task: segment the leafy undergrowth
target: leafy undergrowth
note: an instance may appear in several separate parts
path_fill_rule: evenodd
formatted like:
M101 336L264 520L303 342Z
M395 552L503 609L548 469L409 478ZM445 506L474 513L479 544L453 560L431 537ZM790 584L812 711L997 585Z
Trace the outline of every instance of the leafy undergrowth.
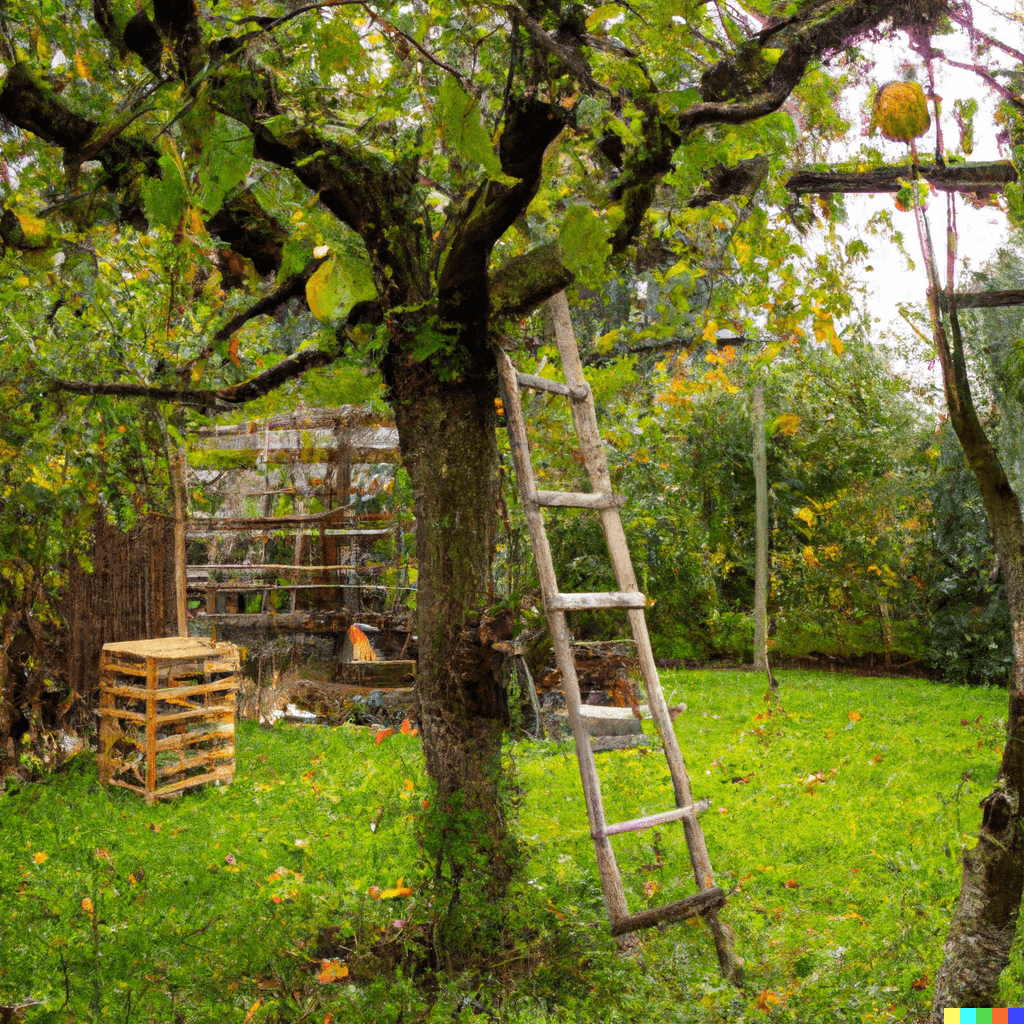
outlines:
M992 784L1004 735L1005 691L953 688L917 681L780 673L782 709L764 704L762 679L743 672L666 673L668 695L689 705L675 724L697 796L712 799L702 821L719 884L735 891L722 917L735 930L747 977L742 994L721 981L707 928L697 921L644 933L637 948L620 952L607 931L571 743L519 743L513 751L523 789L518 825L528 859L524 880L510 901L505 946L470 975L435 972L430 928L429 869L420 860L413 824L428 797L419 739L398 733L377 744L365 729L238 725L236 781L150 808L132 793L97 786L94 758L80 754L62 774L0 797L0 1006L26 1004L26 1021L442 1021L470 1015L501 1022L915 1021L925 1015L959 878L959 853L979 824L978 801ZM614 840L632 911L670 901L693 891L681 827L672 825ZM609 821L667 809L673 804L659 754L621 751L599 757ZM1018 946L996 1005L1022 1005L1024 977Z

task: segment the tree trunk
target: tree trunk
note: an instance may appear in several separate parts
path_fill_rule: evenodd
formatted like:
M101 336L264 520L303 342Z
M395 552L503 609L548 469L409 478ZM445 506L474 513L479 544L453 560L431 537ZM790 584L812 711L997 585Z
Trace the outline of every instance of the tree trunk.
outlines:
M768 507L764 394L762 385L758 384L754 386L752 406L753 434L753 460L755 483L756 524L755 537L755 569L753 618L754 624L754 647L753 658L755 671L768 672L767 647L768 538Z
M945 1007L994 1006L999 976L1008 963L1024 888L1024 840L1022 810L1024 787L1024 524L1019 503L994 448L978 418L972 401L963 354L959 323L954 306L951 317L952 349L939 316L937 295L931 294L933 326L951 421L979 485L1003 576L1010 608L1014 663L1009 686L1007 737L998 777L993 791L980 803L984 811L977 847L964 851L961 892L944 948L944 960L936 979L933 1021L942 1021Z
M499 675L502 657L491 645L511 635L511 619L496 621L487 615L493 598L492 562L500 491L495 426L496 378L491 357L485 353L461 382L440 384L429 363L408 365L394 375L393 397L404 465L412 481L417 525L418 591L418 653L417 682L427 771L437 788L436 804L424 828L424 845L435 861L437 883L451 886L444 924L443 954L454 964L462 953L479 955L482 934L469 943L469 933L491 914L491 926L501 927L495 917L515 869L515 844L507 829L501 782L502 743L508 723L507 696Z

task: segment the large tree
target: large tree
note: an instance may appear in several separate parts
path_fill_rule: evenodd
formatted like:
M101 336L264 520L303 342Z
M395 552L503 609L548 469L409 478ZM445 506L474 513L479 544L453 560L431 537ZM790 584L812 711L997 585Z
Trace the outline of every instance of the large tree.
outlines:
M7 333L33 379L67 376L60 387L89 395L136 395L217 411L265 394L303 373L360 355L377 361L396 418L418 518L419 691L428 771L438 786L440 816L433 829L439 875L457 882L472 862L491 896L503 894L515 862L501 806L500 753L508 709L492 644L508 631L489 614L498 494L493 343L507 319L524 315L578 276L595 283L650 239L649 210L661 194L680 206L705 183L725 196L745 185L736 160L789 144L789 136L758 130L826 60L869 33L933 19L944 5L903 0L828 0L792 5L636 2L601 6L548 2L452 4L436 2L203 3L187 0L8 1L0 11L0 114L4 120L3 217L5 300L33 341ZM88 373L68 369L102 347L107 361Z

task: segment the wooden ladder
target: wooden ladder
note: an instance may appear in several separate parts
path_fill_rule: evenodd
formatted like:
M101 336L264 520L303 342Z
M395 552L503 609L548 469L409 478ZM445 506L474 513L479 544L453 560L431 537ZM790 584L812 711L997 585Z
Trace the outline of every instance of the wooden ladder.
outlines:
M624 498L614 494L598 428L591 390L584 377L564 291L550 301L565 383L518 372L505 352L498 352L498 367L511 453L539 574L541 590L575 743L591 831L611 933L617 936L657 924L702 915L712 931L723 974L732 981L738 977L740 963L732 947L731 934L716 914L726 901L725 893L716 886L698 816L703 807L694 803L688 777L657 672L645 620L646 599L638 587L619 513ZM598 609L625 609L637 652L651 715L660 735L673 784L675 808L614 824L606 821L594 754L581 712L581 701L566 612ZM682 822L698 892L681 900L631 914L628 909L621 878L609 837L677 821ZM590 493L538 490L533 472L520 392L522 388L561 395L568 399L592 489ZM559 591L541 508L582 508L598 510L619 590L605 593L563 593Z

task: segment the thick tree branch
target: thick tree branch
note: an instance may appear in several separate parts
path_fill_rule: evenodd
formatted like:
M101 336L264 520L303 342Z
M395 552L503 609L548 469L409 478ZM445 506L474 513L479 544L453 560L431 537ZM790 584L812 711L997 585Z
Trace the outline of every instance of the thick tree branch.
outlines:
M793 175L786 183L787 189L796 194L820 194L896 192L915 175L911 163L895 167L881 167L866 171L828 171L806 170ZM920 167L921 176L938 190L949 192L971 192L986 194L1002 192L1006 184L1019 180L1017 172L1008 160L990 163L960 164L946 166L926 165Z
M153 401L170 402L209 411L215 409L228 407L219 400L217 392L211 391L201 391L124 383L105 383L49 378L48 383L54 390L87 396L138 397L145 398Z
M328 365L336 358L336 354L330 353L312 345L293 354L257 376L238 384L219 389L214 394L219 401L231 405L239 405L271 393L285 383L299 377L307 371Z
M498 320L524 316L572 283L573 274L564 267L561 250L558 244L553 242L536 248L509 260L491 274L489 288L491 303L491 319Z
M220 328L213 337L213 343L227 340L246 323L258 316L272 313L292 298L305 297L305 286L314 272L326 261L327 257L310 260L302 271L289 277L272 292L235 316ZM204 354L209 355L209 350L205 350Z

